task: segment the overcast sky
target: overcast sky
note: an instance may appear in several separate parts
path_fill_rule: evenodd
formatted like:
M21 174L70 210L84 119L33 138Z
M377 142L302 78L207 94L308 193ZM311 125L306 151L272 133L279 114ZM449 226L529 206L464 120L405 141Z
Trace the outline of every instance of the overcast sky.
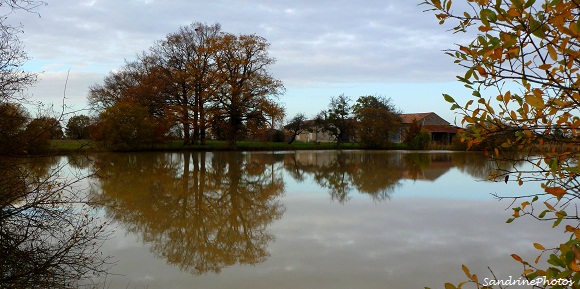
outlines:
M360 95L380 95L392 98L397 107L406 113L434 111L452 123L455 117L442 97L441 93L449 93L458 99L462 95L470 95L454 77L464 73L441 51L461 41L460 36L446 31L446 27L439 26L433 14L422 12L426 7L417 5L421 0L395 0L301 0L289 1L267 0L125 0L82 0L76 1L48 0L48 5L37 8L38 14L20 13L10 15L11 20L23 23L25 33L21 37L31 59L26 66L27 70L40 72L40 81L30 91L34 98L49 103L62 104L67 74L70 69L65 102L77 109L85 108L89 85L101 82L109 72L124 65L124 59L131 60L140 52L148 49L154 42L192 22L200 22L208 24L221 23L223 31L236 34L255 34L265 37L271 44L270 53L278 62L270 68L273 75L284 82L286 93L279 100L285 104L289 118L300 111L310 117L327 106L332 96L344 94L355 100Z

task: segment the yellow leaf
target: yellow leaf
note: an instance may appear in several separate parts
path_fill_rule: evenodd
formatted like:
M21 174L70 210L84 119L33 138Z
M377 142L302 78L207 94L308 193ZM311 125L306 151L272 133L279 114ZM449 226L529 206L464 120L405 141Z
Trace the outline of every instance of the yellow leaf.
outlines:
M534 96L538 97L542 97L543 93L543 90L538 88L536 88L532 90L532 92L534 95Z
M487 73L483 67L479 66L477 66L476 69L480 75L485 77L487 74Z
M569 268L574 271L577 272L579 272L580 271L580 267L578 265L575 260L572 260L570 264L569 263Z
M470 279L472 278L471 274L468 268L464 265L462 265L462 269L467 277Z
M538 243L535 243L533 244L536 249L541 250L545 250L545 247Z
M564 195L566 194L566 190L562 189L564 188L556 187L546 187L545 190L546 192L555 196L559 199Z
M511 254L512 258L519 262L523 263L523 260L516 254Z
M530 204L527 200L525 203L524 201L521 205L522 210L526 208L526 206L530 205Z
M517 119L517 115L516 115L515 111L511 111L510 114L510 118L511 116L512 120L516 120Z
M445 283L444 288L447 289L456 289L456 288L453 284L449 283Z
M433 0L432 3L437 9L441 10L442 8L440 0Z
M529 95L525 96L525 99L528 104L538 109L543 109L545 106L543 98L535 96L536 95Z
M537 67L540 69L543 70L548 70L553 66L550 64L543 64Z
M504 104L505 103L507 104L511 99L511 92L509 91L507 91L503 97Z
M489 26L483 25L478 28L479 30L479 31L483 32L487 32L493 29Z
M508 15L512 17L517 17L521 16L521 14L518 10L513 7L511 7L508 11Z
M553 46L548 44L547 46L548 52L550 56L551 59L555 61L558 59L557 53Z
M549 210L554 211L555 211L555 208L553 206L546 202L544 202L544 203Z

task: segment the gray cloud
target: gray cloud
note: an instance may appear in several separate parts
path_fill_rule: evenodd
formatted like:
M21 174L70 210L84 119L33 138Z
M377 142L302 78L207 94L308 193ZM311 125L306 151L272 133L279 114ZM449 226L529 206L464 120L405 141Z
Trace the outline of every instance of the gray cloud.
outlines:
M167 1L145 0L117 1L113 0L88 0L84 1L49 1L47 5L36 10L40 16L30 13L19 13L12 16L12 21L22 22L25 30L23 40L33 60L31 66L48 74L69 70L94 77L91 82L99 82L110 71L123 65L125 59L132 59L140 52L147 49L157 40L185 25L197 21L212 24L216 22L221 23L224 31L233 33L256 34L267 38L271 45L270 53L279 61L271 68L274 76L282 80L287 87L314 88L327 85L355 83L426 83L454 81L459 69L441 51L461 39L439 26L434 16L429 13L422 13L425 7L417 6L418 2L394 0L384 1L267 1L263 0L245 1L187 1L183 0ZM50 78L46 78L36 87L53 86L58 84L47 84ZM87 85L83 82L72 82L70 87ZM381 93L376 91L370 91L366 94ZM87 91L87 87L77 89Z

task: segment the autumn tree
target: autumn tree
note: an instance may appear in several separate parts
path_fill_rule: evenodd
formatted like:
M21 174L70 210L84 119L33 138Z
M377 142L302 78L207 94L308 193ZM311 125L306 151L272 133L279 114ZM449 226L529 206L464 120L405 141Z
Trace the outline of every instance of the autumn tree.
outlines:
M45 134L47 139L62 139L64 135L63 131L62 126L59 120L53 117L42 116L34 119L27 125L27 129L38 131L39 134Z
M573 279L577 282L580 278L580 257L578 245L580 238L580 217L576 209L580 192L578 161L580 137L578 113L580 109L580 80L578 74L580 59L580 3L575 0L536 1L508 0L504 1L468 0L465 10L448 0L428 0L423 3L430 11L434 11L441 24L451 22L455 23L452 29L455 33L470 33L476 37L472 42L458 44L446 51L466 73L457 77L465 86L473 91L473 98L465 103L458 102L452 96L445 94L443 98L452 104L452 109L463 115L462 124L467 128L460 134L470 148L487 141L503 137L501 142L490 141L495 146L489 149L495 160L505 159L512 162L524 160L534 168L520 172L515 165L508 169L496 169L491 174L491 178L522 183L532 181L540 182L543 192L524 200L519 197L514 198L513 215L508 222L523 216L531 216L540 220L552 221L555 228L565 219L570 224L561 229L571 236L556 249L547 251L540 243L534 245L543 255L548 261L545 267L537 262L527 262L515 254L511 256L525 267L522 273L529 280L537 277ZM477 276L464 267L465 272L470 282L478 283ZM538 196L543 193L552 197L541 203ZM555 131L566 138L554 138ZM553 287L544 284L539 288ZM515 150L519 154L507 154ZM447 283L447 288L456 286Z
M27 110L21 105L15 103L5 102L0 102L0 140L0 155L9 155L22 154L23 152L25 141L24 136L24 132L29 121L30 116Z
M98 134L103 142L111 148L115 150L131 150L145 147L155 142L156 132L156 128L155 124L148 112L146 108L136 103L123 101L118 103L111 107L107 108L104 112L99 115Z
M136 61L129 62L122 68L106 77L103 83L94 85L90 88L89 102L94 110L101 112L121 101L130 101L146 107L159 125L163 124L167 126L177 121L182 131L184 144L205 143L207 131L211 125L214 136L224 136L233 148L236 141L249 132L254 133L273 128L275 122L281 122L284 114L284 108L273 100L284 91L282 83L270 75L268 70L274 59L267 54L269 45L264 38L254 35L235 35L221 32L220 24L208 25L197 22L183 27L177 32L168 34L165 38L157 42L147 51L142 53Z
M270 117L278 117L283 112L275 102L276 98L284 92L284 88L282 82L271 75L268 69L276 61L268 53L269 43L262 37L255 35L236 35L224 33L219 37L215 39L216 56L215 60L216 70L216 90L213 98L212 115L212 121L222 124L223 135L227 141L230 148L236 148L236 142L242 138L248 124L267 126Z
M403 141L409 149L418 150L424 150L428 148L431 142L431 134L423 128L422 124L415 119L413 119L407 128L404 134Z
M354 126L354 122L351 116L352 110L349 97L342 94L337 97L332 97L328 109L321 111L318 117L318 122L322 123L322 129L330 134L335 139L337 147L341 142L348 141L353 132Z
M89 130L91 123L91 121L89 117L85 115L75 115L69 119L66 126L65 131L67 138L72 139L90 139L90 134Z
M173 124L174 120L173 116L167 106L167 102L161 92L165 89L166 83L161 80L161 72L150 56L144 54L139 56L137 61L127 61L123 67L105 77L103 83L92 85L89 89L88 101L93 111L99 114L121 102L129 102L137 104L142 107L146 108L149 116L155 123L159 134L165 134Z
M353 106L353 113L357 122L357 135L362 145L368 148L386 148L390 143L390 138L401 125L401 122L398 116L399 111L395 107L390 98L378 96L360 96Z
M63 135L61 123L56 118L43 116L34 119L28 123L24 133L24 137L26 144L26 152L29 154L45 154L49 152L50 148L50 140L57 139L62 139Z
M163 92L166 100L174 110L183 128L184 144L200 141L205 142L207 127L205 105L210 100L210 96L215 88L214 82L215 56L215 39L220 34L221 26L217 23L210 26L200 23L194 23L187 26L181 27L178 32L168 34L165 39L157 42L150 50L151 55L156 61L161 73L160 77L165 86ZM193 141L191 134L193 126Z

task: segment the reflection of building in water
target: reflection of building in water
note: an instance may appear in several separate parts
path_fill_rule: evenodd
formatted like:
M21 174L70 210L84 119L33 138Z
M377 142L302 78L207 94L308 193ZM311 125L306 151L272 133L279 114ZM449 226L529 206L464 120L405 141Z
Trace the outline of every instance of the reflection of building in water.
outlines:
M335 153L330 153L302 152L296 152L295 159L296 163L305 166L309 166L322 167L327 166L331 164L335 161L337 154Z
M416 160L411 162L411 165L419 166L419 170L405 169L403 173L403 178L406 179L419 180L434 181L440 177L444 175L452 168L456 166L452 159L451 154L445 153L438 154L436 153L428 153L424 154L413 154L413 155L428 159L426 161Z
M327 151L323 152L302 151L291 154L286 157L284 162L286 168L294 167L306 172L315 172L322 168L329 169L336 165L336 169L341 169L337 166L373 167L385 173L390 173L390 177L395 175L402 179L423 180L434 181L448 172L451 168L456 166L452 158L453 154L445 153L389 153L368 151L360 152L352 152L345 154L338 151L333 153Z

